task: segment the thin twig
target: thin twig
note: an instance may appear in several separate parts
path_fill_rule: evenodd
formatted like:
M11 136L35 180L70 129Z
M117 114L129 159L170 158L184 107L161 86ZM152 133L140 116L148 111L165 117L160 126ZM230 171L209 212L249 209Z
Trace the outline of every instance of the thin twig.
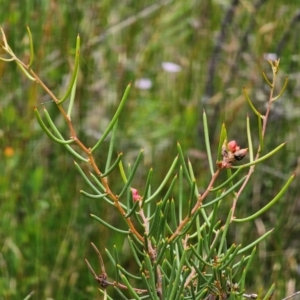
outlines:
M300 291L298 291L293 294L287 297L282 299L283 300L287 300L293 298L295 296L300 295Z
M272 86L270 89L269 100L268 100L266 112L263 118L262 133L262 138L263 140L266 132L266 131L268 120L272 105L272 101L273 97L277 73L279 64L279 59L278 61L270 62L272 69L273 76L272 81ZM234 215L237 203L238 200L242 192L246 186L251 176L254 171L256 165L252 165L249 169L247 176L245 180L236 195L233 202L232 207L232 213L231 222L235 217L235 215ZM256 160L260 157L261 147L259 146L254 160Z
M180 223L173 234L172 235L168 240L169 243L173 240L179 235L181 231L188 222L192 217L198 210L201 206L205 198L206 198L210 191L212 187L220 172L220 169L218 169L213 175L210 182L205 191L203 194L199 195L198 199L192 210L190 214L185 217Z
M59 104L59 100L51 91L47 86L33 70L26 64L17 58L13 51L10 48L6 40L5 34L2 29L2 38L4 42L4 46L6 46L2 48L16 61L16 63L21 65L35 80L53 100L56 104L66 122L70 132L71 137L79 147L88 157L89 162L98 177L105 188L105 192L110 199L112 199L121 216L125 216L126 213L120 204L118 198L118 196L113 193L110 188L107 178L101 176L102 174L98 167L92 154L91 149L83 144L77 136L71 120L61 104ZM143 238L136 229L132 222L130 218L124 218L130 230L139 240L143 242Z

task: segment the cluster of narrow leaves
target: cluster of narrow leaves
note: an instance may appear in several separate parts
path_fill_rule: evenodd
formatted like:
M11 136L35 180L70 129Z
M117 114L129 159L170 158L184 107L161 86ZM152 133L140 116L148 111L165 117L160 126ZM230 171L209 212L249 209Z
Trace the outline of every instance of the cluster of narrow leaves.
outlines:
M250 216L239 218L235 218L235 209L239 198L254 171L256 165L273 155L284 147L284 143L263 155L265 131L273 102L281 96L285 88L287 81L278 96L273 96L276 78L279 67L279 61L270 61L273 77L271 82L264 73L264 78L270 87L270 95L265 115L258 113L244 88L245 96L252 110L257 115L259 144L257 151L253 147L252 142L249 117L246 117L248 144L244 149L234 141L228 141L225 124L221 129L216 164L212 158L206 114L203 113L204 136L210 172L207 173L207 186L203 192L199 192L192 165L185 157L179 144L177 144L178 153L160 185L156 187L152 185L153 169L149 170L144 186L137 189L131 185L143 160L143 151L140 152L132 166L124 167L122 152L114 158L118 118L128 98L130 85L126 89L118 107L108 126L93 147L87 147L76 134L71 119L72 110L75 97L77 77L79 68L80 40L78 35L76 46L76 52L74 68L66 93L60 98L53 94L32 68L34 57L32 37L28 27L30 44L30 60L28 64L20 60L9 46L2 28L2 47L8 56L0 59L8 62L15 61L27 78L39 84L52 99L57 106L69 129L69 139L64 138L45 108L43 118L37 108L33 109L41 127L50 139L66 148L76 160L75 168L84 179L92 192L81 191L84 195L97 201L104 201L113 209L117 210L127 225L127 230L116 228L100 217L93 214L90 216L114 232L125 234L132 253L132 259L138 267L138 274L132 274L120 265L116 248L112 252L106 251L106 255L114 267L114 272L107 274L102 256L96 246L92 244L99 258L101 273L97 275L90 263L86 260L89 269L95 278L105 299L112 299L109 295L111 286L118 293L121 299L209 299L228 299L257 298L255 293L246 293L246 276L255 254L257 244L271 234L272 229L248 245L228 244L227 235L230 225L234 222L246 222L256 218L274 205L287 189L294 178L293 174L274 198L264 207ZM110 139L105 168L101 171L94 157L94 152L101 147L108 134ZM233 204L224 223L220 221L219 210L225 197L231 197ZM121 190L113 191L108 179L113 171L119 173L123 181ZM221 172L226 172L228 178L222 182L219 177ZM270 299L274 287L272 286L263 299ZM237 165L235 163L242 160L247 154L249 162ZM89 164L91 172L85 172L81 164ZM63 108L67 99L69 102L68 109Z

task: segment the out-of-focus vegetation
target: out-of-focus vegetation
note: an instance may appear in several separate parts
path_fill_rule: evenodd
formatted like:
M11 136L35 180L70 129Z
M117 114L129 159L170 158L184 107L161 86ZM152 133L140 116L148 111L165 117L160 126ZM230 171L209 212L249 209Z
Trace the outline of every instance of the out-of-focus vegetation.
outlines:
M125 153L129 163L142 146L145 150L147 167L153 165L156 174L164 174L174 157L176 139L188 153L200 183L208 168L201 131L200 118L203 107L207 110L216 153L220 125L225 121L230 137L246 144L245 117L248 111L242 91L243 84L250 89L255 104L263 110L267 91L264 81L259 75L263 69L269 71L265 58L274 55L281 57L281 83L289 75L289 85L282 99L277 102L269 126L267 145L272 149L284 139L288 142L286 149L274 157L267 165L260 167L238 205L236 215L242 217L259 208L275 195L282 179L289 177L291 170L298 168L297 154L300 146L298 142L299 54L298 36L300 16L297 1L202 1L122 1L117 4L113 1L23 1L3 0L1 6L0 19L12 47L20 55L28 56L28 39L25 24L30 26L35 42L36 61L34 67L51 89L58 94L63 92L67 84L74 54L76 34L80 33L83 45L81 56L79 86L76 98L76 127L82 139L93 144L109 120L128 82L137 83L119 125L120 137L118 148ZM19 75L15 65L0 63L0 144L1 148L0 159L0 296L4 299L21 299L34 289L34 299L87 299L99 297L96 284L84 264L84 256L92 262L94 255L89 244L91 240L101 248L111 248L114 242L124 252L122 258L130 270L126 248L121 238L111 239L108 232L90 219L89 213L108 214L101 202L83 198L78 191L84 184L74 170L73 162L63 149L54 145L42 133L33 116L33 106L44 105L60 121L60 117L55 106L39 87ZM275 227L272 237L260 247L248 284L258 294L276 282L276 300L299 289L299 225L297 221L300 205L296 179L294 185L272 211L242 231L231 232L233 241L246 243L271 228ZM138 84L142 78L150 80L152 88L140 90ZM117 224L118 220L113 212L109 211L111 222ZM142 182L146 174L139 174ZM97 156L101 164L101 152Z

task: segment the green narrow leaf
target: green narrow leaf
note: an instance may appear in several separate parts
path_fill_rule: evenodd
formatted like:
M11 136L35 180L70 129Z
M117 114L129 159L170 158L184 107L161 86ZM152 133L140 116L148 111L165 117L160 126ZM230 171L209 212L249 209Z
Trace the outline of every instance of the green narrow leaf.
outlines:
M116 281L119 282L119 271L118 273L119 267L118 269L119 263L119 259L118 252L115 244L113 247L113 255L115 263L114 267L116 271Z
M192 180L189 173L184 157L184 155L182 151L181 147L179 143L177 143L177 148L180 160L181 160L181 164L183 168L184 175L185 175L187 180L188 180L190 187L192 184Z
M155 271L152 264L151 260L148 254L147 253L144 257L145 261L145 269L147 272L148 281L150 286L150 291L156 293L155 275Z
M173 226L175 229L178 225L176 213L176 207L174 199L171 199L171 219L170 226Z
M95 145L91 150L91 152L92 152L98 148L107 136L112 129L122 111L123 108L127 100L131 86L131 84L129 84L126 89L119 105L115 114L112 119L110 123L104 132L101 137Z
M258 117L258 125L259 141L259 152L262 152L264 147L264 144L262 132L262 121L260 117Z
M231 183L232 185L230 186L233 186L233 180L242 170L242 168L238 168L236 172L229 177L227 177L229 178L220 185L216 187L211 189L210 191L213 192L217 191L223 188L229 183Z
M284 186L276 196L266 205L261 209L252 215L246 218L240 219L235 219L232 221L241 223L242 222L246 222L255 219L262 214L268 210L280 199L287 189L293 180L295 176L294 173L288 180Z
M28 25L26 26L27 30L29 39L30 53L30 61L28 65L28 68L30 68L34 60L34 52L33 41L31 32L29 27Z
M179 285L176 291L176 295L175 300L183 300L184 298L183 294L183 290L185 287L184 283L186 282L188 275L189 277L190 269L188 268L184 268L182 271L183 275L182 273L180 280L178 281Z
M275 97L272 98L272 102L280 98L284 92L287 86L288 81L288 77L286 77L284 85L282 89L279 94Z
M127 212L129 212L132 208L134 202L133 199L133 193L131 189L130 184L126 190L125 189L124 195L126 192L126 200ZM128 164L128 172L130 173L132 169L131 170L131 166L132 165ZM120 196L119 194L118 199L120 202Z
M202 209L203 208L207 207L219 201L229 194L230 193L236 188L240 185L246 180L247 176L245 176L241 179L230 188L221 194L222 195L209 202L202 205Z
M114 267L116 264L116 263L113 257L107 248L105 248L105 253L106 251L107 256Z
M111 225L95 215L91 214L90 215L91 217L96 220L103 225L108 228L118 233L127 234L131 233L129 232L131 231L122 230L115 227Z
M248 143L249 149L248 147L249 152L249 156L250 162L253 162L254 158L253 153L253 148L251 135L250 124L249 116L247 114L247 133Z
M114 286L114 288L117 292L118 294L121 298L119 299L128 300L128 297L124 295L120 289L116 286Z
M98 194L96 195L88 193L82 190L80 190L80 194L81 193L85 196L89 198L95 199L99 199L103 198L107 196L107 194Z
M245 262L249 260L250 256L251 255L247 255L249 256L243 257L245 259L241 260L235 264L234 264L232 268L233 270L237 268L239 269L241 264L243 269Z
M47 135L50 139L60 144L66 145L64 144L70 144L74 142L74 140L73 139L65 141L58 138L53 135L46 126L41 117L37 109L38 108L34 108L34 112L36 116L38 122L43 130Z
M116 135L117 128L118 124L118 120L117 120L113 127L112 131L112 135L110 140L108 153L105 168L105 172L110 169L110 166L113 152L114 146Z
M155 228L157 229L155 233L154 235L153 233L153 237L154 237L157 242L161 236L164 237L165 237L164 230L165 232L166 224L166 219L162 211L160 211L159 216L158 226Z
M75 64L71 79L69 85L65 94L57 103L58 105L63 103L70 95L74 86L76 86L76 81L78 73L79 66L80 48L80 37L78 34L76 39L75 58ZM69 114L72 108L69 105L68 116L70 116Z
M24 75L30 80L35 82L37 80L32 76L31 76L25 68L20 62L16 61L17 66L18 66Z
M177 260L175 256L174 256L173 260L171 257L170 261L174 263L172 264L171 268L171 272L168 284L166 290L166 295L165 299L173 299L169 297L174 287L174 282L176 275L176 273L180 273L180 272L176 266ZM171 248L170 254L172 254L174 253ZM173 245L172 243L170 246Z
M202 253L203 249L202 238L201 233L201 229L200 218L197 218L196 221L196 234L198 242L198 244L197 248L199 252L197 253Z
M178 176L176 175L175 175L171 182L167 191L162 200L163 203L165 203L170 197L176 182L177 182L177 180Z
M155 262L156 266L161 264L161 260L166 257L166 251L168 244L166 240L165 239L161 239L159 243L159 247L157 252L158 254L157 258Z
M227 234L231 219L232 213L232 208L229 212L227 219L225 224L221 230L223 232L219 247L218 252L218 256L220 256L223 250L223 246L224 247Z
M119 194L119 198L123 197L122 196L126 191L131 184L131 183L139 165L139 162L140 164L142 157L143 159L144 150L142 149L139 154L135 162L128 178L126 183L125 184L123 188Z
M69 104L67 114L68 117L71 118L71 115L74 104L76 92L77 86L78 71L79 69L78 67L77 71L73 85L71 91Z
M209 136L208 127L207 119L205 111L203 109L203 122L204 130L205 142L207 153L207 154L209 165L210 170L212 177L214 173L214 171L212 157L211 153L210 144Z
M31 293L27 295L24 299L25 300L29 300L34 293L34 291L31 291L33 292L29 292Z
M197 197L199 196L199 192L196 184L194 184L196 181L196 177L195 179L194 173L191 162L189 160L188 163L188 167L190 174L191 180L192 178L192 183L191 187L193 192L196 198Z
M216 222L216 217L218 209L219 206L217 202L214 205L211 215L211 224L215 224ZM214 227L215 226L210 226L209 229L208 236L208 240L210 244L212 240L212 235Z
M274 292L275 288L275 283L273 283L267 293L263 299L264 300L270 300Z
M91 189L95 192L100 195L102 195L102 194L93 184L86 175L78 164L74 161L74 163L75 167L85 181Z
M206 228L208 226L203 226L201 232L202 230L202 235L203 239L202 237L203 245L203 254L205 253L207 257L208 252L209 254L210 244L209 246L208 241L206 237L207 237L207 233Z
M125 275L123 275L122 273L121 278L123 282L126 286L127 287L129 292L132 297L134 297L134 299L139 300L140 300L140 298L138 294L136 293L134 289L131 285L127 279Z
M65 140L64 139L56 127L54 123L53 123L51 118L47 110L44 107L44 113L49 125L50 125L51 128L61 140ZM72 147L67 144L65 145L63 145L71 154L80 160L87 163L89 162L89 160L83 157L75 151Z
M239 254L243 253L248 250L254 247L255 246L270 235L273 231L275 229L271 229L271 230L267 232L260 237L250 244L239 250L237 254L239 255Z
M190 193L189 199L188 202L188 216L190 217L192 213L192 210L194 206L195 192L194 193L196 186L196 182L194 179L193 183Z
M262 118L261 114L258 112L252 103L247 92L246 87L243 87L243 91L247 101L252 110L258 117Z
M179 169L179 176L178 193L178 214L179 224L182 220L183 212L183 204L184 206L183 199L183 169L182 164Z
M168 285L170 282L170 278L168 276L169 271L173 270L172 269L172 267L169 261L165 258L164 257L164 261L163 259L161 270L165 278L165 281ZM167 291L166 286L167 288L166 284L164 289L165 293L163 294L167 295Z
M104 297L103 300L115 300L112 298L108 295L107 294L107 290L106 289L102 290L100 288L98 289L103 296Z
M229 258L236 249L237 248L236 244L232 244L230 248L228 250L224 249L227 247L223 247L223 251L225 254L222 258L222 253L219 259L218 260L219 264L220 263L226 262L227 258L228 260Z
M158 268L160 268L162 275L161 274L161 279L162 285L161 283L162 289L162 295L165 295L166 287L166 280L167 282L165 274L164 275L162 269L159 265Z
M86 163L89 163L89 160L85 158L80 155L69 145L63 145L73 156L82 161Z
M219 141L218 150L218 154L217 159L218 161L222 161L223 157L222 159L222 147L225 141L227 141L227 133L225 124L223 122L221 129Z
M90 173L91 176L99 188L100 190L98 192L102 191L105 192L105 188L104 187L94 174ZM108 198L107 197L103 197L104 200L109 204L113 206L115 205L113 201L112 201ZM127 206L120 202L119 203L125 211L127 210Z
M201 254L197 252L193 246L191 244L190 248L191 246L192 251L199 261L205 266L209 267L213 267L213 264L211 264L207 261L209 260L204 259ZM191 262L192 264L192 259ZM200 273L202 273L201 271Z
M197 300L204 299L205 296L207 296L208 290L207 288L206 288L202 290L198 298L197 299ZM207 285L208 287L208 284Z
M159 201L156 205L155 213L154 214L154 218L152 222L150 223L149 236L150 237L154 236L158 230L158 229L160 222L160 217L163 204L162 201Z
M256 251L256 247L254 247L251 253L250 257L244 270L240 280L238 283L239 286L241 290L244 290L245 286L245 281L247 273L249 269L252 264Z
M281 144L273 150L258 159L257 159L252 162L238 166L231 166L232 169L243 168L245 168L259 163L265 160L270 157L276 153L282 148L285 146L286 142Z
M175 280L176 272L178 272L178 269L176 267L176 257L175 257L172 259L171 257L170 261L173 262L170 269L171 273L169 279L168 284L166 288L166 294L165 299L171 299L170 296L171 291L172 291L174 280ZM172 254L174 253L171 249L170 253Z
M111 167L104 172L100 177L101 178L107 177L119 164L119 163L121 160L123 156L123 153L119 153L116 160L111 166Z
M149 299L150 296L150 300L155 300L158 298L155 296L156 292L154 292L150 285L148 281L148 279L145 273L143 271L142 273L142 277L144 284L145 282L146 288L149 294L146 299Z
M128 236L128 241L131 251L136 262L139 268L141 268L142 264L137 253L137 249L135 245L134 246L134 241L132 240L130 236ZM139 254L142 255L142 254L139 250Z
M223 266L222 264L220 267L220 270L224 270L228 267L230 263L232 263L235 258L236 258L237 254L237 253L241 247L241 244L237 246L235 246L235 249L233 253L228 258L225 262Z
M177 155L173 162L170 168L163 181L156 191L148 198L144 201L147 203L148 203L158 195L165 185L170 177L175 168L176 165L178 161L178 157Z
M13 58L6 58L0 57L0 61L9 62L15 61L15 58L11 57Z
M273 88L273 85L269 80L266 75L264 71L263 70L262 74L265 80L271 89Z
M144 194L142 198L142 201L141 208L143 208L145 203L145 200L148 196L148 194L150 190L150 185L153 173L153 169L151 168L149 171L146 182L145 187Z
M242 257L237 264L235 264L232 268L232 270L236 269L233 275L233 278L235 278L235 276L239 276L237 277L240 278L240 273L242 269L244 272L243 268L244 270L244 265L246 260L245 256L242 256Z
M93 179L97 185L101 190L101 191L105 192L106 189L105 188L99 180L94 174L90 172L90 174Z
M124 216L124 218L128 218L131 217L134 212L136 212L137 209L139 205L139 201L135 201L137 202L134 202L134 204L130 211Z
M182 271L184 266L186 262L186 256L188 252L188 249L185 249L181 256L180 263L176 271L176 274L174 282L171 281L172 288L170 294L170 296L166 299L174 299L178 289L180 289L180 279L182 275Z
M123 160L121 160L118 165L119 167L120 174L123 181L125 184L128 180L127 179L127 176L126 176L122 161Z
M195 223L199 218L199 214L200 214L202 210L200 206L196 211L192 217L187 223L182 230L174 240L175 241L177 241L179 237L181 237L186 234L189 230ZM194 237L197 236L197 232L193 231L195 233L191 233L190 236L190 237ZM204 223L203 227L201 227L200 231L200 233L205 226L206 228L207 223ZM209 222L209 219L207 219L207 222ZM209 224L208 226L210 226Z

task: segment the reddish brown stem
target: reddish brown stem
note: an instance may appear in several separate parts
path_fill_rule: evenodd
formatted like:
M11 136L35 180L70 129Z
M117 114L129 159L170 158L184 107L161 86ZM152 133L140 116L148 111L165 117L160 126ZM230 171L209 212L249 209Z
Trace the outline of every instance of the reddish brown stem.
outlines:
M266 111L265 116L263 116L262 137L263 141L265 136L269 115L271 110L275 84L277 71L278 71L278 63L276 62L272 62L272 64L276 64L276 68L272 67L273 74L272 85L270 92L269 98ZM248 183L251 176L254 171L256 165L252 165L249 169L247 176L245 180L240 188L238 192L237 192L232 205L232 213L231 222L235 217L235 215L234 215L237 203L238 200L242 192ZM260 155L261 149L259 145L254 161L258 159Z
M206 198L210 191L212 187L220 172L219 168L213 175L209 184L204 193L198 196L198 199L196 203L192 209L191 214L186 216L180 223L173 234L172 235L168 240L169 243L177 237L180 233L184 227L192 217L198 210L201 206L205 198Z
M101 172L98 167L95 161L90 148L86 147L78 138L76 134L75 130L72 124L71 120L65 111L61 104L60 105L58 99L44 83L33 70L28 68L25 64L21 62L24 67L28 70L35 79L52 99L57 105L57 106L65 120L68 126L70 133L70 135L75 142L80 148L88 157L89 162L92 167L103 185L108 196L114 203L120 214L124 217L126 213L120 204L117 196L111 190L109 186L108 182L106 178L101 178ZM132 222L130 218L124 218L130 230L139 240L143 242L143 238L136 229Z

